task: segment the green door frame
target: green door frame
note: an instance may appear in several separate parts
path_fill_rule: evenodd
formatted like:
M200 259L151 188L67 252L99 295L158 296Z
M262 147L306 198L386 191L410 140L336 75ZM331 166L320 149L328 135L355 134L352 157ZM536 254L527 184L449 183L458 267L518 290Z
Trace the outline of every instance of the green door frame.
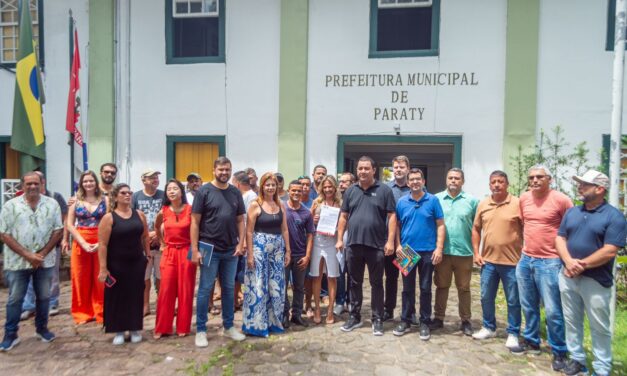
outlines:
M6 159L4 143L10 143L10 136L0 136L0 179L4 178L6 173L5 168L5 163Z
M225 136L178 136L168 135L166 138L166 176L168 180L175 176L175 144L180 142L197 143L214 143L218 144L220 156L225 156ZM209 161L209 163L213 163L213 161Z
M453 144L453 167L457 167L461 168L462 160L462 136L405 136L385 135L381 136L367 135L338 135L337 154L337 169L338 173L344 171L344 148L346 143L355 142L380 143L422 144Z

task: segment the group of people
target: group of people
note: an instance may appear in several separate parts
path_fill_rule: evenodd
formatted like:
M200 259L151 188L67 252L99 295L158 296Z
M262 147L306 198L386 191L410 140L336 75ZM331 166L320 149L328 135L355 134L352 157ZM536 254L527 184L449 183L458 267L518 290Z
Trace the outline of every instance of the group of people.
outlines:
M175 334L181 337L191 333L196 273L200 273L196 301L196 347L207 347L207 320L216 278L220 284L224 335L241 342L246 334L265 337L294 325L332 323L345 310L350 314L340 330L349 332L362 326L362 286L367 266L371 288L371 323L374 336L384 335L383 322L393 320L396 307L399 272L397 265L409 247L420 256L415 267L402 277L401 316L392 333L400 337L417 325L420 339L429 340L431 332L443 328L449 290L454 276L458 295L461 332L478 340L496 337L495 301L500 280L507 300L507 346L513 354L540 353L540 306L544 306L553 369L571 376L587 370L582 341L584 311L590 323L596 375L610 374L611 366L611 331L609 317L609 295L613 280L613 263L618 250L626 245L626 218L604 200L610 183L606 175L593 170L573 178L583 204L575 208L567 196L551 188L551 171L540 164L529 169L528 190L518 198L508 192L507 173L496 170L489 175L490 196L480 201L463 190L464 171L454 167L446 173L446 189L434 195L427 190L425 172L411 166L407 156L392 159L393 179L388 185L378 181L375 162L365 155L357 161L356 176L346 171L336 180L321 164L315 167L311 177L305 175L286 184L281 173L266 172L259 180L253 168L232 173L232 162L224 156L214 161L214 179L204 185L196 172L189 175L186 188L177 179L170 179L161 192L158 171L148 170L141 174L143 189L133 194L126 183L113 185L117 172L116 164L106 163L100 169L100 183L94 171L83 172L68 209L60 195L46 191L43 174L31 171L22 177L23 195L6 202L0 213L0 233L4 246L4 268L10 288L4 337L0 351L8 351L20 341L17 334L20 317L28 317L34 308L37 335L47 343L56 337L47 328L48 313L58 306L58 250L71 251L72 317L78 325L94 320L104 325L106 333L115 333L113 343L135 342L142 341L143 317L150 313L151 277L158 293L154 339ZM472 330L470 281L474 264L481 268L482 328ZM234 325L234 314L242 290L244 295L242 333ZM330 298L325 315L321 309L321 294ZM416 314L416 279L419 291L419 310ZM522 314L526 325L520 341ZM287 293L288 283L292 285L292 302ZM29 280L34 293L27 295ZM433 304L432 284L436 286Z

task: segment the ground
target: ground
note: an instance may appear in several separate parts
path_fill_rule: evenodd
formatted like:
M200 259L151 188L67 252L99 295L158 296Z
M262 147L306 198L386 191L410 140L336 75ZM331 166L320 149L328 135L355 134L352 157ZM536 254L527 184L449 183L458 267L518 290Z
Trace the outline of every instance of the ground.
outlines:
M152 375L187 374L191 375L254 374L332 375L337 374L382 375L430 374L437 375L558 375L550 367L550 352L543 343L543 354L538 356L514 356L505 348L504 307L499 307L498 338L478 342L458 332L457 297L455 287L451 288L444 330L434 331L430 340L426 342L419 339L416 327L402 337L396 337L391 332L398 321L384 323L385 334L381 337L373 337L369 319L363 327L350 333L341 332L340 327L347 314L332 325L321 325L289 330L284 334L265 339L248 337L244 342L235 343L221 336L221 320L219 316L211 316L209 324L209 347L200 349L194 347L194 335L183 338L165 337L157 341L152 338L155 316L149 315L145 321L144 341L139 344L111 345L112 335L104 333L95 322L76 327L69 314L70 296L70 282L62 282L61 313L50 319L49 327L58 337L52 344L42 343L34 337L34 320L22 321L19 333L22 342L8 353L0 353L1 375L73 375L78 374L101 375ZM473 327L477 330L480 326L481 311L479 297L478 273L473 274L472 296ZM8 289L0 289L0 320L4 324ZM369 318L369 286L364 293L364 318ZM235 325L241 327L241 312L236 312ZM400 291L395 316L396 321L400 313Z

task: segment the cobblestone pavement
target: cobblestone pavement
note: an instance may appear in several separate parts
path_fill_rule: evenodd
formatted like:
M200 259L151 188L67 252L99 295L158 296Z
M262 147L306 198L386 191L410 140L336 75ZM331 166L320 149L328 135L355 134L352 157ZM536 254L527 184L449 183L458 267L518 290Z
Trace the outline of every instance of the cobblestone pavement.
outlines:
M62 284L61 311L59 315L51 317L49 327L58 337L53 343L45 344L34 338L34 320L22 321L19 333L22 342L8 353L0 353L0 375L119 375L220 374L323 375L347 374L400 376L408 374L445 375L557 375L550 368L550 351L543 345L543 354L538 356L514 356L505 348L504 307L500 307L498 337L479 342L458 332L457 297L455 287L451 288L444 329L433 332L430 341L420 341L416 327L402 337L391 334L400 314L400 286L395 322L384 323L385 334L381 337L373 337L369 319L363 327L350 333L341 333L340 326L346 318L346 313L332 325L321 325L288 330L285 334L264 339L250 337L240 344L229 341L220 334L220 316L211 316L208 329L209 347L201 349L195 348L193 335L184 338L164 337L157 341L152 338L155 316L149 315L145 321L144 341L138 344L111 345L112 335L104 333L95 322L76 327L69 314L70 290L69 281ZM481 313L479 298L478 273L473 278L473 328L479 329ZM0 320L4 326L8 289L0 289ZM369 288L364 290L364 318L369 318ZM236 326L241 326L241 312L236 312Z

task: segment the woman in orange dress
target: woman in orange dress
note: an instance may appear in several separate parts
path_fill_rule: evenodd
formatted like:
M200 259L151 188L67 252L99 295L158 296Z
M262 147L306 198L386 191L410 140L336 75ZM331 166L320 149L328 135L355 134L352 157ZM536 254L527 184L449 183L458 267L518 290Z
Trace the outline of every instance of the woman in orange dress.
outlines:
M155 220L155 231L160 242L162 255L160 264L161 280L157 304L156 323L154 331L154 338L159 339L163 335L172 334L176 300L178 299L178 310L176 314L176 331L179 337L190 333L197 266L186 258L190 247L191 206L187 202L182 184L177 179L172 179L166 184L165 191L166 197L161 210ZM161 230L163 224L163 234Z
M85 171L80 175L76 197L76 202L69 208L66 226L73 239L71 254L71 274L72 298L71 313L76 324L82 324L95 319L98 323L103 323L104 284L98 280L99 267L98 252L98 227L101 219L106 214L108 205L107 200L101 192L96 174L92 171Z

